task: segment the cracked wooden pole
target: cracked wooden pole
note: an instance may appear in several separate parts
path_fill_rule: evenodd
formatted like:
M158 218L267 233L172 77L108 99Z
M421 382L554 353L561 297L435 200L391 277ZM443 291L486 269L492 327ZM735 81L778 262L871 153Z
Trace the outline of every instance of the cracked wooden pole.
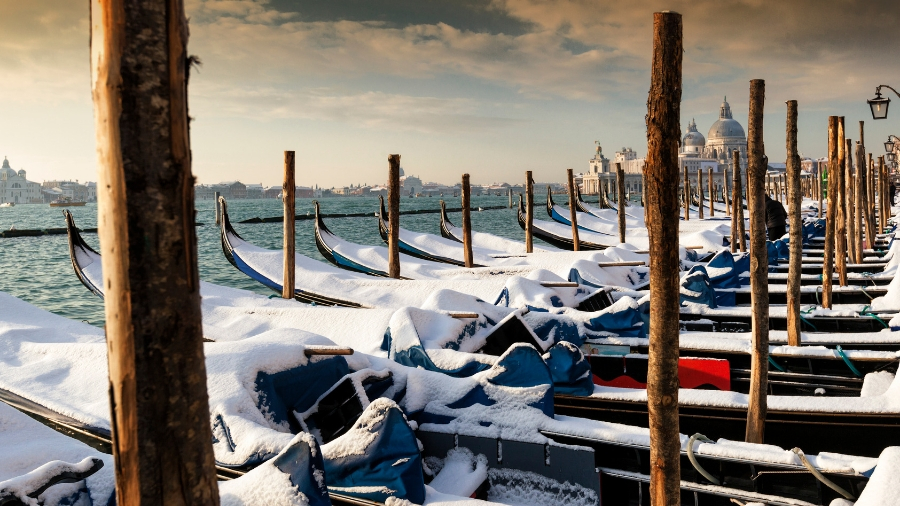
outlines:
M471 237L471 221L470 180L470 175L466 172L462 177L461 191L462 195L462 220L463 236L464 258L465 268L473 268L473 257Z
M859 263L856 254L855 239L856 241L856 221L854 205L854 199L855 191L853 173L853 160L855 151L853 143L848 138L847 143L847 155L844 174L845 188L845 215L847 223L847 250L850 263Z
M570 218L572 233L573 247L573 251L580 251L580 244L577 220L577 209L575 203L573 169L571 169L567 169L567 181L569 197ZM548 193L551 191L548 185Z
M617 180L618 217L619 243L625 243L626 222L625 221L625 193L624 170L619 162L616 162Z
M856 169L853 174L854 182L853 206L855 210L854 220L855 224L854 244L857 263L862 263L864 260L863 234L864 222L864 209L862 205L864 190L864 184L862 176L862 172L865 166L865 159L864 146L860 140L856 146Z
M689 213L691 200L690 189L690 183L689 179L688 170L685 166L684 173L683 192L682 192L684 204L684 220L689 222Z
M872 211L872 196L871 169L873 162L871 153L869 153L867 159L864 163L864 168L862 172L861 182L863 183L863 193L862 197L864 201L863 205L864 213L866 237L865 246L870 249L874 249L875 240L874 217Z
M723 174L722 191L723 202L725 205L726 212L726 216L731 217L732 215L732 209L730 203L730 196L728 184L728 171L726 167Z
M401 273L399 251L399 244L400 184L399 180L400 176L400 154L393 154L388 157L389 166L388 189L388 220L389 224L388 243L388 273L389 277L396 279L400 278Z
M751 80L750 85L750 99L748 129L748 171L749 175L748 204L750 215L750 272L751 294L751 329L752 337L750 391L748 397L749 402L745 441L760 444L764 442L765 422L767 410L767 390L769 311L768 284L768 265L766 241L765 196L765 178L767 170L763 140L763 116L765 92L765 80Z
M534 216L533 209L534 195L532 171L526 171L526 183L525 187L526 193L526 222L525 233L526 253L533 253L533 220Z
M828 122L828 153L826 197L828 201L826 220L825 241L823 249L822 298L821 305L825 308L832 308L832 289L834 269L836 218L836 197L834 188L835 180L833 173L839 165L838 150L839 139L838 134L838 116L830 116Z
M802 262L802 228L801 211L802 197L801 193L800 160L797 147L797 134L798 107L796 100L789 100L787 104L787 121L786 144L787 152L786 175L787 190L789 198L789 224L790 228L789 243L789 272L787 286L787 320L788 342L789 346L801 346L801 338L800 301Z
M709 214L710 218L715 216L714 202L715 204L714 189L714 179L712 167L707 169L709 192Z
M679 275L680 261L678 251L679 233L677 181L679 176L680 105L682 89L682 19L680 13L664 12L654 14L653 55L647 117L648 156L646 161L647 199L646 215L649 239L650 297L649 353L647 390L650 440L650 495L653 506L680 506L680 443L678 404L679 381L678 374L679 344Z
M847 220L845 196L846 191L845 184L845 171L847 160L849 156L848 148L850 147L849 140L843 137L844 118L840 116L839 125L839 140L841 140L841 148L839 151L839 162L836 185L837 191L837 219L835 233L836 248L835 257L840 286L847 286L847 248L848 244L847 231Z
M704 201L703 178L703 173L702 168L698 168L697 173L698 204L698 219L704 219Z
M295 291L295 190L295 151L284 151L284 171L282 196L283 204L283 274L282 299L293 299Z
M746 252L746 235L744 209L744 201L742 183L740 152L736 149L733 153L733 162L735 167L733 177L734 185L733 196L733 213L737 225L738 241L739 247L741 252Z
M98 172L98 224L102 258L113 454L117 504L127 505L186 504L218 506L219 499L214 462L201 318L188 107L188 27L183 4L179 0L138 2L92 0L90 4L90 54Z

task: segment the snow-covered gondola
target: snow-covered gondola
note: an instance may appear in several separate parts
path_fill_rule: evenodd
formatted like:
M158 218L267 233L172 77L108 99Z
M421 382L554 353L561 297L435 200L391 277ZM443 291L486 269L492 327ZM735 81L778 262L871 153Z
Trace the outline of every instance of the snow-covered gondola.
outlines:
M100 255L84 241L75 225L73 216L68 210L64 210L64 214L66 222L70 260L76 275L82 283L87 288L96 295L103 298L102 285L102 276L98 276L100 264Z
M573 250L574 246L574 242L571 235L571 228L567 228L560 224L541 220L533 220L532 227L532 232L535 236L548 243L561 249ZM586 250L599 250L606 249L618 241L614 238L586 231L579 235L579 244L581 249ZM517 217L519 224L523 230L526 228L526 218L524 205L521 198L519 200Z

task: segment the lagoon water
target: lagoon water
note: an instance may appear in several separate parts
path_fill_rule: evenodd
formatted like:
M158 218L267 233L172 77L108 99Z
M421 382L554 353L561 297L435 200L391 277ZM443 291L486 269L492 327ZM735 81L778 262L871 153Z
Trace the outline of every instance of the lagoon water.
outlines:
M99 326L104 324L103 302L84 287L75 275L69 258L67 238L64 234L34 237L0 238L0 290L51 312ZM209 282L269 295L273 292L236 270L225 258L222 252L218 229L214 223L214 201L196 201L197 230L200 278ZM376 213L378 209L378 197L322 198L320 205L322 213L371 213L371 217L326 219L329 229L343 238L357 243L373 245L383 244L378 232ZM228 203L229 216L237 232L248 241L265 248L280 249L282 242L282 223L240 224L236 222L250 218L281 216L282 208L279 198L255 200L233 200ZM35 204L0 209L0 230L57 228L66 227L61 209ZM472 211L473 230L524 241L524 233L516 221L516 209ZM316 249L313 233L313 219L296 222L296 252L326 262ZM439 213L401 215L401 226L412 231L439 234ZM82 229L97 227L97 206L93 203L80 207L70 207L77 226ZM439 197L401 198L401 210L440 209ZM473 208L506 205L507 196L472 196ZM297 199L296 214L313 213L313 199ZM99 252L97 234L86 233L82 237ZM461 213L450 213L450 219L457 226L461 225ZM459 199L450 197L447 201L448 207L459 207ZM542 206L536 208L536 218L545 219Z

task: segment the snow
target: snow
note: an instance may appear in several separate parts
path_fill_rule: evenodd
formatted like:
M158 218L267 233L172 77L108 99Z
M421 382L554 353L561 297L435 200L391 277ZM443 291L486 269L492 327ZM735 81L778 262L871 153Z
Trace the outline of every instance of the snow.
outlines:
M444 459L442 468L429 485L437 491L464 497L470 497L487 478L488 464L487 458L480 454L476 456L466 448L455 448L448 451Z
M274 465L275 459L270 459L242 476L234 480L219 482L220 502L222 506L264 505L271 506L306 506L309 502L308 498L292 483L290 475L283 472ZM315 442L309 434L301 433L296 435L290 443L305 442L314 448Z
M878 464L864 490L856 502L856 506L884 506L900 504L900 467L900 447L888 447L879 455Z
M865 375L860 397L874 397L879 396L887 392L895 378L894 374L887 371L879 371L877 372L869 373Z
M488 475L491 486L488 492L488 500L510 505L529 506L544 506L550 504L564 504L574 506L590 506L598 504L599 499L595 491L568 482L562 483L534 473L520 470L492 468L488 470Z

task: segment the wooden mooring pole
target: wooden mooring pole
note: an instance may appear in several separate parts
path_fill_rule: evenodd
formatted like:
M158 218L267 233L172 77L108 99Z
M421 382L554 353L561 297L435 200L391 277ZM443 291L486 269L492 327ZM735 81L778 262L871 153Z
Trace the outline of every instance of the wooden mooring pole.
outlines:
M844 117L839 117L839 139L840 143L839 154L839 165L835 173L837 198L835 206L837 219L835 233L835 242L836 246L835 253L836 269L838 273L839 282L840 286L847 286L847 274L846 270L847 260L847 247L848 243L847 232L847 219L845 203L845 168L849 154L848 151L848 140L844 138Z
M873 154L869 153L862 169L862 175L861 180L863 184L863 194L864 204L863 202L866 236L866 247L872 249L875 244L875 234L873 210L871 174L871 168L873 164L872 155Z
M790 227L789 244L789 271L787 287L787 320L788 342L789 346L801 346L800 294L801 290L802 233L801 205L802 203L800 171L800 159L797 146L797 137L798 105L796 100L789 100L787 105L786 147L787 151L786 176L787 191L789 199L789 223Z
M534 216L533 212L534 204L534 195L532 171L526 171L526 226L525 231L526 253L533 253L533 220Z
M388 159L389 164L388 187L388 220L389 224L388 243L388 276L395 279L400 279L399 235L400 193L399 173L400 171L400 154L391 154Z
M293 299L295 291L295 207L296 203L295 196L295 151L284 151L284 171L282 197L283 203L283 278L282 299Z
M835 187L836 179L833 174L839 165L838 150L839 138L838 134L839 126L837 116L830 116L828 122L828 138L827 195L828 202L826 220L825 242L823 248L822 298L821 303L822 307L831 309L832 305L832 289L834 269L835 233L836 229L836 194Z
M473 267L473 258L471 238L471 220L470 181L470 175L466 173L462 175L461 193L462 191L462 221L463 235L464 257L465 267L469 268Z
M128 2L92 0L90 6L92 87L98 169L98 223L103 271L113 455L117 505L189 504L215 506L219 501L213 453L201 317L187 92L190 60L187 53L188 30L182 1Z
M624 170L620 162L616 162L617 180L617 197L618 217L619 243L625 243L626 222L625 219L625 193Z
M746 234L744 210L744 202L742 182L740 151L734 150L733 155L734 172L733 177L734 186L733 193L733 213L737 226L737 234L739 247L741 252L746 252Z
M681 444L679 432L678 398L679 386L678 370L679 350L679 276L680 262L678 251L679 231L677 182L679 175L678 149L680 137L680 106L682 86L682 19L680 14L670 12L654 13L653 55L647 117L648 156L646 161L647 205L646 212L650 252L650 308L648 378L647 386L650 438L650 495L653 506L680 506L680 460ZM685 184L686 196L690 185Z
M750 85L750 99L748 129L748 171L749 175L748 204L750 215L750 271L751 293L751 328L752 336L750 389L748 397L749 405L745 441L752 443L763 443L767 408L768 336L769 303L768 292L768 264L766 243L765 194L765 179L767 170L763 140L763 118L765 91L765 80L751 80Z
M691 199L691 190L689 177L687 167L684 170L684 175L683 192L682 192L684 204L684 220L689 222L689 214Z
M713 172L712 168L707 168L708 172L709 198L709 214L710 218L714 218L715 214L714 204L716 199L714 195L714 186L715 188Z
M575 204L575 194L573 173L573 169L567 169L567 181L569 198L570 218L572 233L573 247L573 251L580 251L580 244L578 227L577 222L577 208ZM548 193L550 192L550 188L548 186Z
M703 177L703 173L702 168L698 168L697 173L698 204L698 219L704 219L704 200Z

